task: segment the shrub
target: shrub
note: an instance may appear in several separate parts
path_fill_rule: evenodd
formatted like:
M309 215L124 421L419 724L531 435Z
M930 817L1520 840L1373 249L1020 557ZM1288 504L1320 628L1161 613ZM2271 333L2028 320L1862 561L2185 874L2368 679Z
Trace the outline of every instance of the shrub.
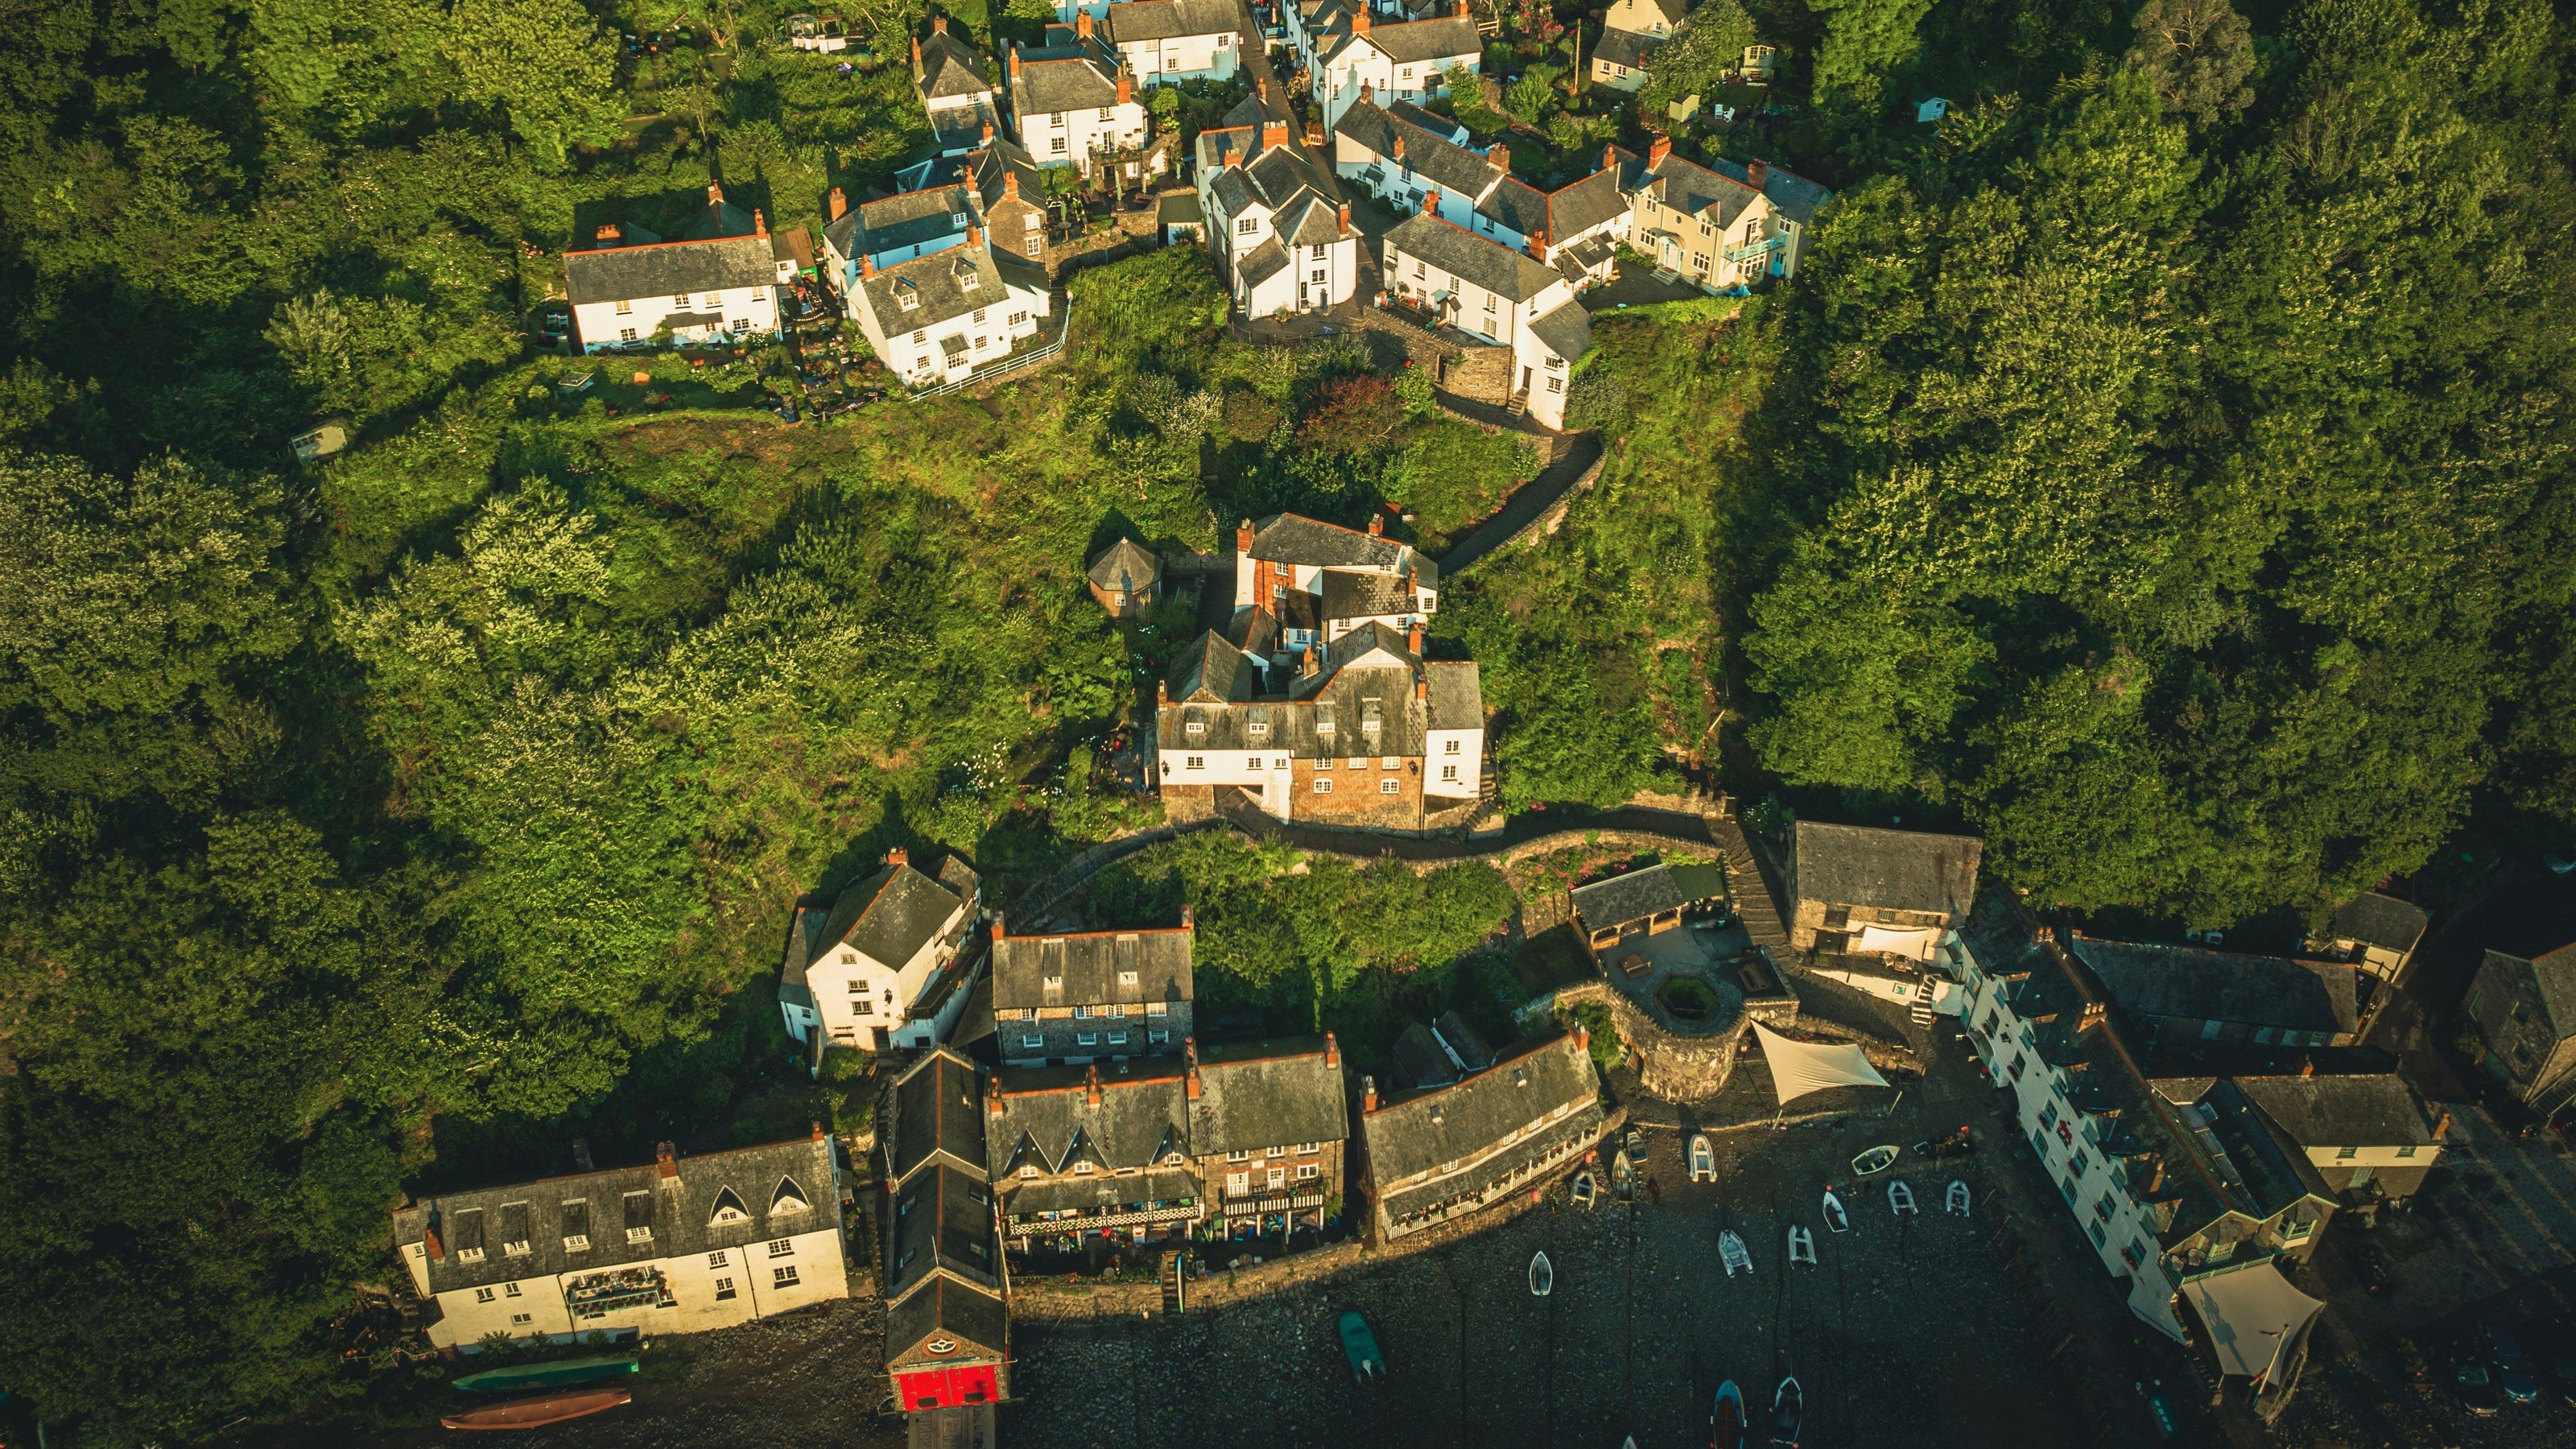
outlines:
M1585 1001L1558 1008L1556 1018L1559 1025L1569 1030L1579 1023L1589 1034L1589 1051L1598 1070L1606 1074L1625 1060L1626 1047L1617 1029L1616 1020L1606 1006L1597 1002Z

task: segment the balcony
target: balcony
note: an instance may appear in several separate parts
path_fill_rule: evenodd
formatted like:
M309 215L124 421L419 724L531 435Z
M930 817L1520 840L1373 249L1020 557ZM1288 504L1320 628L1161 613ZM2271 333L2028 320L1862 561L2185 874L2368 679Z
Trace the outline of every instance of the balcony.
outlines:
M1765 238L1758 242L1726 249L1723 254L1726 261L1740 263L1754 260L1784 247L1787 240L1786 235Z

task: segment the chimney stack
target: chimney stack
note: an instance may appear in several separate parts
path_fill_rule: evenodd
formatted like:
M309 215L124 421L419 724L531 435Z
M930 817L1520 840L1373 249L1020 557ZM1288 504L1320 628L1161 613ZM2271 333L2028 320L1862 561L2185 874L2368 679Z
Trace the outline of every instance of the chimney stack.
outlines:
M2452 1116L2446 1107L2437 1110L2432 1135L2438 1140L2446 1139Z
M1507 144L1497 140L1488 150L1487 157L1489 164L1508 174L1512 167L1512 155Z
M1122 60L1117 77L1117 105L1127 105L1133 102L1133 72Z
M1346 237L1350 231L1350 203L1346 200L1339 204L1338 211L1339 234Z
M1407 641L1408 650L1418 657L1422 651L1423 639L1423 623L1417 618L1408 626Z
M1549 252L1549 244L1546 232L1542 229L1531 234L1528 239L1529 252L1533 259L1543 262L1547 260Z
M987 1101L988 1117L998 1118L1004 1115L1004 1102L1005 1094L1000 1077L996 1074L988 1078Z
M996 943L1007 939L1005 919L1003 913L996 911L991 918L992 932L992 938Z
M442 1238L439 1231L437 1214L433 1212L425 1234L424 1246L428 1257L433 1260L443 1260L445 1256Z
M1465 19L1470 18L1471 12L1468 0L1457 0L1456 13L1457 18Z
M613 243L622 239L622 225L613 222L600 225L596 230L595 240Z
M1184 1043L1185 1071L1185 1091L1188 1099L1194 1101L1199 1100L1202 1094L1202 1083L1194 1036L1185 1036Z
M1015 81L1020 78L1022 61L1019 48L1015 42L1009 53L1008 67L1010 77Z
M1076 20L1076 32L1079 39L1087 41L1094 36L1094 18L1088 10L1078 10Z
M1442 195L1441 190L1435 186L1426 189L1421 205L1422 213L1436 217L1440 214Z
M1363 1115L1373 1114L1377 1109L1377 1092L1373 1075L1363 1077Z
M987 148L991 146L995 137L995 128L992 120L986 120L981 123L980 132L981 145Z
M888 849L883 861L887 867L902 867L908 865L909 861L907 848L899 846Z
M1399 132L1394 139L1391 155L1400 161L1405 155L1405 140L1403 134Z
M593 1159L586 1138L576 1137L572 1144L572 1154L577 1170L584 1173L595 1171Z
M1241 521L1236 532L1236 549L1238 553L1249 554L1254 546L1255 532L1253 520L1246 518Z
M933 17L932 26L934 33L945 35L947 28L947 18L943 15Z
M862 278L871 277L876 269L871 255L863 253L860 259L859 273Z
M1103 1104L1103 1092L1096 1064L1086 1070L1085 1102L1089 1108L1096 1109Z
M2313 1057L2308 1057L2303 1059L2299 1075L2303 1078L2312 1078L2315 1074L2315 1063Z
M828 201L828 220L835 223L846 213L848 204L844 190L838 186L830 190Z
M810 1120L810 1139L820 1141L825 1137L823 1126L818 1120Z
M970 248L979 248L984 244L980 226L970 223L967 229L967 244Z
M1351 30L1354 35L1363 35L1369 33L1372 18L1365 2L1355 8L1351 16Z
M1670 134L1657 134L1650 144L1647 160L1650 167L1661 165L1669 157L1672 147Z
M1195 923L1194 905L1185 903L1181 908L1181 930L1194 933Z
M1769 163L1765 160L1757 158L1748 163L1747 184L1758 192L1766 189L1769 170Z
M1311 641L1302 654L1301 677L1311 677L1319 671L1319 658L1316 646Z
M708 199L711 206L723 203L724 197L721 187L720 180L711 179L707 188Z
M1325 1064L1328 1069L1338 1070L1340 1063L1336 1034L1328 1030L1324 1035L1325 1041Z
M1383 516L1373 512L1367 521L1367 534L1372 537L1379 537L1383 535Z
M665 1184L675 1183L678 1176L676 1161L675 1145L669 1141L663 1141L656 1144L657 1176Z
M1361 100L1373 102L1373 82L1364 79L1360 96Z
M762 209L754 208L754 237L767 237L769 233L765 221L765 217Z
M1615 164L1617 153L1616 142L1606 143L1598 169L1608 169Z
M1267 86L1266 77L1256 77L1256 91L1258 99L1266 111L1267 95Z
M1589 1037L1588 1028L1582 1021L1578 1020L1572 1024L1571 1037L1578 1052L1588 1054L1589 1050Z
M1287 145L1289 140L1289 127L1285 121L1264 119L1261 134L1261 143L1264 149L1283 147Z
M912 52L912 68L917 79L923 72L921 40L917 35L912 38L911 46Z
M1003 195L1009 199L1019 199L1019 186L1016 171L1008 169L1006 165L1003 178Z

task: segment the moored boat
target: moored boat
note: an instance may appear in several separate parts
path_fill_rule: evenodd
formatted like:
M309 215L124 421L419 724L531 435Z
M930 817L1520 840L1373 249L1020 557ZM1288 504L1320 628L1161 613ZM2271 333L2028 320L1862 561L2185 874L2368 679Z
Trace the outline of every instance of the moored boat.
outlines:
M1900 1179L1891 1179L1888 1185L1888 1197L1892 1213L1897 1215L1914 1214L1919 1215L1910 1185Z
M1778 1449L1797 1449L1802 1429L1803 1407L1803 1390L1794 1376L1784 1377L1776 1392L1772 1415L1771 1442Z
M601 1412L631 1402L631 1392L624 1389L595 1389L511 1401L442 1417L441 1424L449 1429L505 1431L534 1429Z
M1709 1443L1710 1449L1742 1449L1747 1425L1741 1392L1732 1380L1726 1380L1718 1389L1714 1405Z
M1749 1274L1753 1269L1748 1249L1740 1235L1731 1229L1720 1231L1719 1244L1722 1262L1727 1276L1731 1278L1740 1270Z
M1849 1220L1841 1200L1829 1186L1822 1196L1822 1214L1830 1232L1840 1233L1849 1230Z
M1868 1149L1854 1158L1851 1164L1855 1176L1868 1176L1892 1166L1900 1154L1900 1149L1893 1145L1880 1145Z
M1691 1177L1693 1181L1715 1180L1713 1150L1709 1139L1705 1133L1696 1132L1691 1135L1688 1148Z
M1386 1367L1373 1334L1364 1316L1358 1310L1346 1310L1338 1318L1338 1333L1358 1383L1369 1383L1384 1375Z
M1588 1209L1592 1207L1597 1197L1597 1184L1588 1170L1576 1174L1571 1187L1571 1200L1577 1208Z
M544 1387L555 1387L635 1374L640 1371L640 1362L632 1356L595 1357L504 1367L459 1377L451 1385L461 1391L482 1393L505 1392Z
M1528 1269L1530 1292L1537 1297L1548 1297L1552 1291L1553 1281L1553 1270L1551 1262L1543 1251L1535 1252Z

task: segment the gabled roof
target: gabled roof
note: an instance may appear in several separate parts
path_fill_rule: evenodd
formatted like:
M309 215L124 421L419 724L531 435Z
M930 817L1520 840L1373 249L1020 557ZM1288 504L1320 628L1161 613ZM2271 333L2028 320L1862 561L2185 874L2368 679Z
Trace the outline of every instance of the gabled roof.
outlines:
M1434 661L1423 664L1428 700L1426 727L1435 730L1462 730L1481 729L1484 724L1479 666L1473 661Z
M1010 81L1012 109L1025 126L1032 117L1108 107L1118 103L1115 66L1088 53L1034 57L1025 51Z
M965 188L953 182L863 202L826 227L826 234L841 255L876 254L961 234L974 214Z
M1668 43L1669 38L1605 28L1593 50L1593 58L1601 62L1633 69L1644 69L1652 51Z
M1291 699L1315 699L1340 680L1343 673L1403 673L1402 688L1392 698L1409 696L1412 672L1421 662L1409 647L1408 638L1384 623L1371 620L1322 645L1318 670L1291 683ZM1419 750L1384 749L1368 751L1373 754L1413 754ZM1381 705L1392 701L1390 695L1380 694ZM1394 711L1382 711L1381 728L1387 723L1386 716Z
M2336 908L2333 925L2334 939L2354 941L2402 953L2413 950L2430 922L2427 913L2413 904L2375 892L2367 892Z
M1344 35L1324 58L1328 61L1339 61L1350 48L1366 44L1400 65L1481 56L1484 41L1473 20L1453 16L1389 24L1374 24L1365 32Z
M1214 631L1206 631L1175 658L1168 688L1171 700L1177 704L1223 703L1248 701L1260 693L1262 674L1259 661Z
M742 235L713 240L661 242L573 251L565 256L567 297L574 305L770 286L776 281L772 241L766 236Z
M1812 226L1825 205L1833 199L1834 193L1773 163L1768 168L1763 194L1776 211L1803 226ZM1715 169L1730 179L1749 185L1749 168L1742 163L1720 158L1713 163Z
M1549 195L1516 178L1499 174L1494 188L1474 206L1476 212L1523 236L1545 233L1549 223Z
M995 141L962 158L961 171L987 210L999 206L1005 199L1003 178L1007 174L1016 174L1021 202L1034 207L1034 198L1041 194L1042 182L1040 170L1029 153L1017 143L997 137Z
M1630 213L1632 205L1621 190L1619 171L1614 165L1599 170L1548 195L1545 231L1552 242L1579 235Z
M1383 244L1388 254L1401 252L1513 302L1527 301L1562 280L1557 272L1520 251L1469 232L1425 210L1385 233Z
M1240 11L1234 0L1129 0L1108 7L1102 22L1111 44L1120 46L1154 40L1233 33L1240 23Z
M1290 245L1302 247L1337 243L1352 235L1342 224L1337 204L1328 201L1319 193L1304 189L1281 220L1276 237Z
M2438 1143L2428 1111L2408 1081L2395 1073L2355 1075L2234 1077L2235 1085L2264 1116L2302 1149L2422 1147ZM2158 1090L2174 1101L2197 1100L2208 1092L2212 1078L2158 1080Z
M1705 217L1721 230L1732 225L1758 197L1741 176L1723 174L1674 154L1670 154L1646 170L1641 185L1665 206L1693 217Z
M845 943L884 967L899 968L938 934L974 891L978 878L954 855L943 861L938 880L905 863L893 863L845 887L820 930L808 960L819 958Z
M1830 824L1802 820L1795 824L1793 883L1799 899L1874 909L1954 914L1966 912L1975 898L1982 841L1975 837Z
M1475 1157L1509 1141L1520 1130L1566 1104L1588 1106L1597 1102L1599 1083L1589 1052L1564 1033L1513 1049L1492 1067L1452 1084L1381 1102L1377 1110L1361 1117L1359 1135L1365 1145L1371 1178L1381 1194L1412 1177L1437 1171L1446 1163Z
M889 335L926 328L1008 302L1007 279L987 247L969 243L885 267L859 279L858 286L880 327ZM917 304L907 309L900 299L909 293Z
M1140 1007L1150 1003L1186 1003L1193 999L1194 930L1187 923L1178 928L1046 935L996 935L992 956L993 1007L1000 1013L1034 1008L1116 1004ZM1060 983L1050 991L1048 981Z
M981 1286L999 1287L999 1266L994 1239L992 1191L980 1166L972 1175L941 1164L919 1173L892 1194L892 1209L885 1223L886 1251L883 1296L891 1303L921 1288L940 1273L954 1274Z
M1685 907L1689 902L1669 869L1659 864L1575 887L1570 892L1573 908L1589 929L1597 930Z
M977 95L968 103L949 106L930 112L935 147L943 155L957 155L1000 142L1005 134L1000 115L991 96Z
M980 1287L939 1277L886 1310L887 1365L890 1369L927 1368L964 1363L987 1362L1001 1358L1007 1349L1007 1309L1001 1296ZM932 1352L934 1344L948 1343L947 1352Z
M1139 1058L1107 1066L1002 1069L987 1093L988 1171L1007 1193L1020 1192L1010 1181L1022 1166L1036 1166L1044 1174L1066 1173L1079 1161L1090 1161L1098 1175L1108 1176L1123 1168L1146 1168L1189 1153L1182 1063L1173 1058ZM1014 1195L1012 1211L1023 1211ZM1100 1100L1090 1101L1095 1084Z
M1364 98L1351 103L1334 126L1334 134L1383 157L1396 158L1399 141L1403 150L1397 163L1408 168L1418 177L1448 192L1464 196L1471 204L1490 190L1504 174L1484 156L1452 142L1447 133L1433 130Z
M896 1078L892 1089L893 1109L880 1134L890 1178L899 1185L927 1166L943 1164L981 1174L986 1166L981 1074L973 1063L945 1047L936 1047Z
M1463 146L1463 138L1471 134L1453 118L1434 112L1411 100L1398 100L1382 108L1394 120L1422 127L1441 139Z
M2274 1027L2309 1033L2349 1034L2357 1028L2358 972L2349 965L2169 944L2108 941L2075 932L2069 948L2098 977L2114 1002L2134 1014Z
M925 100L995 93L989 59L959 35L950 32L942 24L920 42L920 61L916 71L916 83Z
M1346 1091L1337 1053L1323 1038L1302 1038L1290 1041L1205 1049L1198 1054L1200 1093L1189 1105L1191 1149L1196 1156L1345 1139L1349 1133Z
M1580 358L1588 350L1590 338L1590 314L1579 302L1568 301L1530 323L1531 334L1545 344L1556 355L1570 362Z
M2269 1218L2309 1197L2331 1204L2335 1196L2300 1147L2261 1113L2233 1079L2217 1078L2195 1101L2179 1104L2187 1126L2196 1124L2202 1149L2223 1180L2249 1198L2256 1218Z
M1366 572L1343 569L1326 569L1321 576L1321 616L1327 620L1408 614L1414 610L1415 592L1412 582L1407 576L1373 571Z
M1251 557L1261 561L1327 568L1397 568L1410 550L1409 546L1393 538L1323 522L1305 516L1282 513L1256 522Z
M1159 559L1132 539L1121 537L1094 560L1086 571L1091 582L1105 589L1134 593L1150 589L1159 577Z

